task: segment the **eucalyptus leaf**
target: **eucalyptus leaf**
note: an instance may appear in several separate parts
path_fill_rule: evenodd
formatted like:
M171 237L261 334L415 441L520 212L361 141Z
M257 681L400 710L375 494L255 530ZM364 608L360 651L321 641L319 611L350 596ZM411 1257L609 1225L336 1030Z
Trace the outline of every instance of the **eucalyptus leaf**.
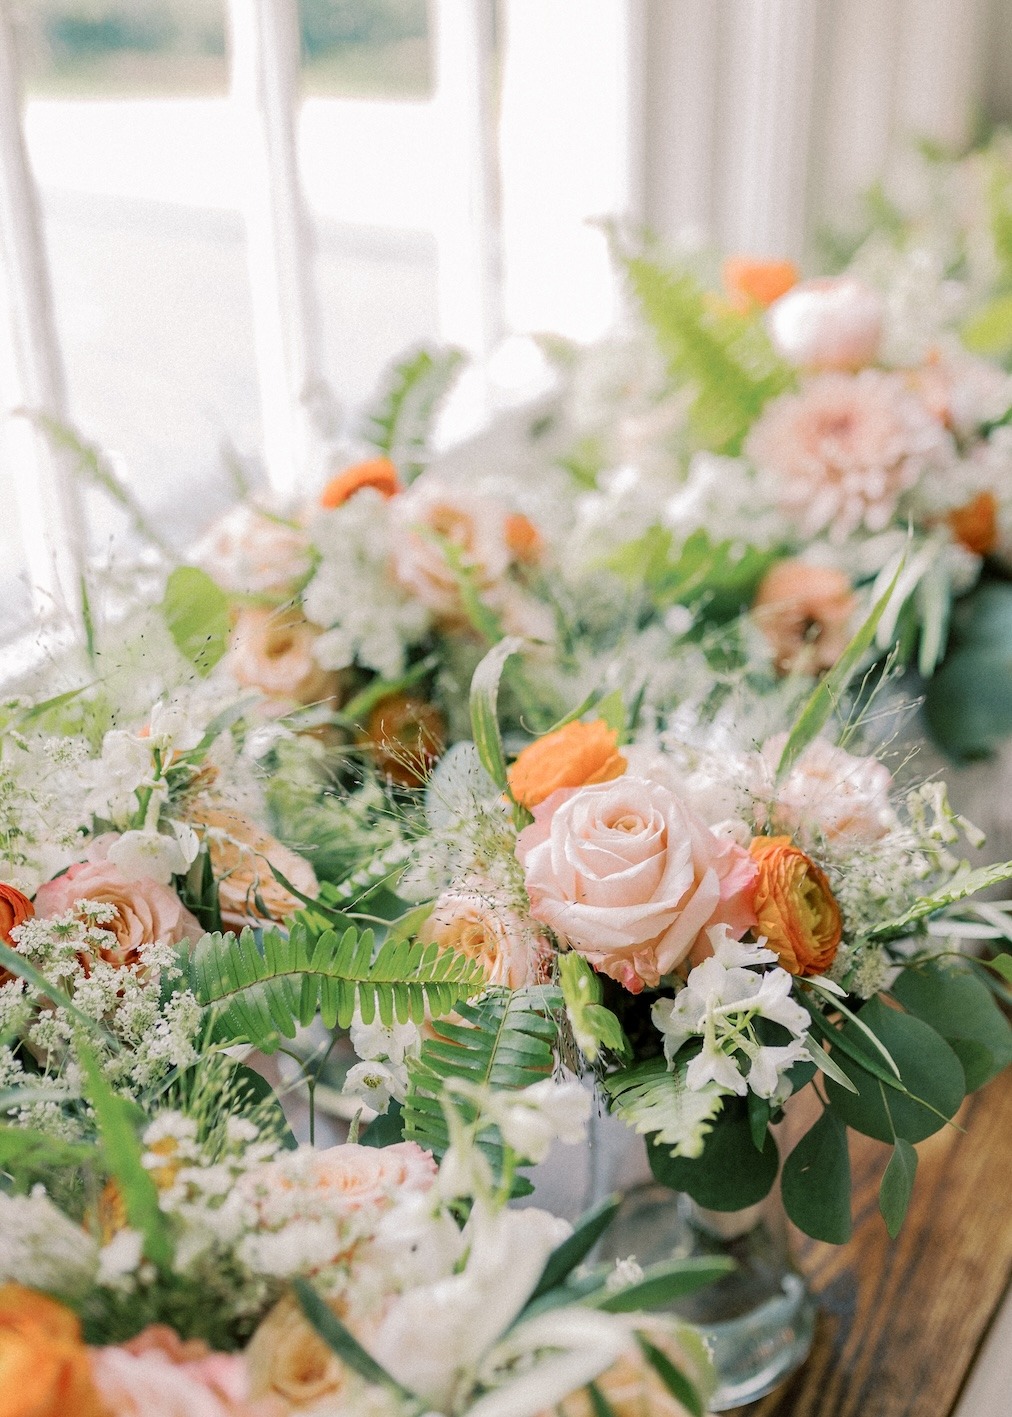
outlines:
M671 1155L669 1147L653 1142L648 1146L648 1159L655 1179L675 1191L685 1191L704 1208L722 1211L738 1210L757 1203L768 1194L776 1178L779 1164L778 1150L771 1132L767 1132L762 1152L756 1150L745 1105L735 1099L726 1105L706 1138L701 1155L694 1160Z
M828 1108L796 1145L785 1162L781 1179L781 1190L787 1215L800 1229L813 1238L835 1244L847 1243L851 1234L851 1176L846 1127Z
M882 1178L879 1193L879 1206L890 1237L895 1239L901 1227L909 1205L916 1173L918 1158L915 1148L906 1140L897 1138L888 1164Z
M962 1063L969 1093L983 1085L1012 1062L1012 1027L996 1004L989 989L965 967L954 964L946 967L933 961L905 969L897 978L891 992L907 1011L930 1025L950 1044Z

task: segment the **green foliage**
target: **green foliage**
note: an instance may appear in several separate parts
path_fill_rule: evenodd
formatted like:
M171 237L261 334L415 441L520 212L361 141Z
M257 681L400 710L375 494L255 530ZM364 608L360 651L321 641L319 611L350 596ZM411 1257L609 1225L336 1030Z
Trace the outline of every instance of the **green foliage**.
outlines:
M784 1165L781 1181L782 1196L788 1216L802 1230L813 1238L835 1244L845 1244L851 1233L851 1173L845 1126L828 1108L793 1149Z
M892 580L833 667L817 685L803 707L788 736L778 766L778 778L782 778L801 754L820 733L838 707L852 679L874 641L879 624L891 600L903 568L902 562Z
M931 1026L950 1046L963 1067L967 1093L982 1086L1012 1062L1012 1028L985 984L971 973L969 966L955 965L944 967L932 961L903 970L890 991L907 1011Z
M0 1171L11 1178L17 1192L27 1192L36 1181L48 1181L56 1173L66 1174L94 1160L95 1148L89 1144L65 1141L40 1130L24 1126L6 1125L0 1127Z
M602 1004L603 990L600 978L583 957L574 951L568 951L559 957L559 976L567 1013L577 1044L590 1062L595 1061L603 1048L628 1061L632 1055L632 1050L617 1016Z
M628 580L643 584L656 605L666 609L678 603L691 607L709 621L722 624L737 617L753 604L759 584L769 569L781 556L780 551L761 551L728 539L715 543L705 529L694 531L676 551L672 532L654 525L640 538L622 547L609 561L610 568Z
M705 1409L703 1401L693 1385L671 1362L665 1353L639 1335L638 1341L644 1356L661 1379L670 1394L694 1417L705 1417Z
M645 257L632 257L625 264L633 290L667 360L672 379L678 384L690 383L696 393L690 415L693 438L699 446L734 455L740 451L746 435L767 402L791 386L794 372L776 356L760 320L717 306L688 271L665 267Z
M434 421L441 404L456 378L464 361L463 352L453 348L434 350L423 348L394 366L389 376L388 384L378 404L366 416L364 437L381 454L389 458L398 468L404 478L410 481L423 470Z
M94 1111L105 1164L117 1184L130 1225L144 1237L144 1252L160 1269L168 1269L172 1264L173 1250L167 1218L160 1209L157 1188L151 1174L142 1165L142 1149L138 1134L138 1125L143 1119L136 1106L114 1092L105 1080L95 1056L86 1048L79 1046L78 1054L83 1076L84 1092Z
M909 935L918 923L937 915L948 907L982 890L1012 878L1012 861L985 867L962 871L953 877L942 891L920 898L909 909L899 916L875 926L869 933L870 939L886 941Z
M507 769L498 718L498 698L500 683L507 659L522 648L523 641L516 637L506 637L488 651L475 670L470 687L470 712L473 737L481 763L495 784L504 791L508 791Z
M766 1134L762 1151L755 1147L745 1104L736 1098L727 1100L719 1122L708 1135L701 1155L694 1160L671 1154L667 1147L656 1142L649 1145L648 1156L652 1172L659 1182L673 1190L686 1192L703 1207L721 1211L738 1210L757 1203L768 1194L776 1179L779 1163L777 1146L771 1133Z
M181 654L203 675L207 675L225 654L230 626L228 596L204 571L195 567L179 566L169 576L160 609L170 633Z
M448 1144L447 1124L440 1101L446 1082L452 1078L501 1091L518 1090L551 1075L559 1026L547 1012L558 1005L558 992L545 986L519 990L493 989L475 1002L458 1006L461 1023L439 1022L438 1036L424 1041L419 1059L409 1062L409 1088L403 1111L405 1137L442 1156ZM493 1160L501 1155L501 1148L492 1135L482 1139ZM472 1105L460 1098L455 1103L467 1121L473 1120Z
M916 1173L918 1157L916 1151L909 1142L901 1138L897 1138L888 1164L882 1178L879 1193L879 1206L890 1237L895 1239L901 1227L909 1205Z
M655 1147L666 1147L675 1155L688 1159L698 1158L703 1152L705 1141L723 1107L723 1096L713 1091L690 1091L685 1085L685 1063L681 1064L673 1071L668 1068L663 1058L651 1058L609 1076L602 1081L613 1112L641 1135L651 1136Z
M953 760L962 761L987 756L1012 732L1012 585L987 578L970 594L960 599L954 613L951 644L945 661L926 686L925 711L933 739Z
M341 935L328 928L317 934L298 921L287 936L274 929L265 932L260 943L248 927L239 935L214 933L201 937L191 959L192 988L202 1004L216 1012L218 1036L231 1042L247 1041L266 1053L276 1051L282 1037L293 1038L299 1025L307 1026L319 1011L327 1028L348 1026L358 1007L365 1022L424 1021L427 1007L432 1016L444 1015L484 986L480 965L449 950L405 940L388 940L376 948L373 932L349 926Z
M831 1107L847 1125L878 1140L892 1143L898 1136L914 1144L940 1129L957 1111L966 1093L962 1066L952 1048L933 1028L918 1018L888 1007L878 999L872 999L860 1010L859 1019L887 1049L899 1071L899 1091L893 1078L891 1087L866 1063L857 1062L853 1056L839 1049L836 1059L858 1091L850 1093L829 1079L825 1085ZM854 1022L846 1022L838 1036L868 1058L864 1036Z
M621 1204L621 1196L610 1196L584 1215L575 1226L572 1233L550 1254L540 1279L531 1296L531 1303L564 1282L575 1268L591 1251L613 1220Z
M984 357L1002 359L1012 351L1012 293L1006 292L996 296L975 310L963 324L960 331L962 340L969 350Z

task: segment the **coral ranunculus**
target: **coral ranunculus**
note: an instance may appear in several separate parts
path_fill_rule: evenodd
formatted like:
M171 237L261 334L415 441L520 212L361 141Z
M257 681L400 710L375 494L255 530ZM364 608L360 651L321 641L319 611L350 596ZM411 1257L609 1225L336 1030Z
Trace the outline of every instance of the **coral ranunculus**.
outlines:
M72 1313L56 1301L16 1284L0 1285L0 1417L90 1417L108 1417L108 1410L97 1393L92 1377L89 1353L82 1341L79 1323Z
M784 674L795 672L816 675L833 667L850 640L850 626L857 604L848 575L836 568L812 565L797 559L786 559L775 564L765 575L758 588L753 609L754 621L770 645L778 671Z
M564 788L574 788L611 781L626 772L627 760L618 749L618 732L599 719L588 723L576 721L538 739L521 751L508 774L510 789L516 802L531 811L554 792Z
M795 975L813 976L824 973L833 962L842 934L841 912L825 874L788 836L754 838L749 851L758 868L754 904L758 922L758 934L766 937L768 947L776 952L782 967Z
M403 489L397 470L391 461L383 456L352 465L330 479L320 493L319 502L324 509L333 509L342 505L357 492L367 487L373 488L387 498L394 496Z
M0 937L8 946L13 945L10 932L35 915L34 907L28 897L12 886L0 882Z
M446 727L439 709L427 701L409 694L399 693L383 698L371 712L362 742L371 752L378 770L391 782L406 787L421 786L444 751L446 742Z
M800 273L797 266L789 260L762 260L740 256L725 259L722 271L723 283L728 294L739 309L746 311L756 306L769 307L797 283Z

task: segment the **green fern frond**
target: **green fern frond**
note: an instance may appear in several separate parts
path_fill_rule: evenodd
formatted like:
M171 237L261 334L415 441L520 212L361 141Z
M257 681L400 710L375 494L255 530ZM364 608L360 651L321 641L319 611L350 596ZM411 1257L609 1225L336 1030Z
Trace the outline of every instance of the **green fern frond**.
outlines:
M420 1057L409 1064L409 1090L403 1109L404 1135L441 1157L448 1145L448 1132L440 1101L447 1080L458 1079L496 1090L517 1090L533 1084L552 1073L558 1025L551 1013L560 1007L561 997L557 988L537 987L523 990L493 989L477 1001L459 1007L460 1022L439 1022L438 1036L423 1043ZM501 1149L491 1134L480 1139L491 1160ZM455 1104L470 1121L475 1116L465 1101L455 1097Z
M692 435L699 446L730 455L738 454L748 431L766 403L792 385L793 373L777 356L759 320L717 307L689 272L666 268L645 256L627 258L625 265L633 290L667 360L672 379L696 389L691 412Z
M433 351L423 348L394 366L379 404L365 416L364 438L380 453L390 458L409 482L423 470L436 413L456 378L464 359L463 352L454 348Z
M260 942L248 927L240 935L215 933L201 937L191 961L192 987L202 1005L217 1012L218 1032L232 1042L247 1041L266 1053L276 1051L282 1037L293 1038L298 1026L308 1026L319 1010L326 1028L347 1027L358 1009L365 1023L423 1022L427 1012L435 1018L446 1014L485 987L481 964L451 951L405 939L390 938L377 948L373 932L350 926L340 934L330 928L314 933L298 922L287 936L274 929L265 932Z
M702 1154L705 1139L723 1106L723 1096L711 1090L691 1091L685 1086L685 1065L670 1071L662 1058L653 1058L605 1079L603 1085L611 1104L611 1111L642 1135L652 1135L656 1143L672 1147L672 1154L694 1159Z

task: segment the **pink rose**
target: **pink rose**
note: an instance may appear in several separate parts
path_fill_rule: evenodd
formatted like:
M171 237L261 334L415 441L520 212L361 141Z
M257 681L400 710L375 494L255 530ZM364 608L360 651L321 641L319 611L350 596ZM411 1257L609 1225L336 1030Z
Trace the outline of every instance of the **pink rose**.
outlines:
M252 504L240 504L223 515L205 536L197 548L197 561L225 591L245 595L269 595L281 601L292 598L312 568L309 537L304 529Z
M479 593L498 587L516 557L507 536L511 519L505 506L493 498L423 476L391 504L395 533L393 558L395 575L400 584L435 614L449 620L462 618L458 575L447 556L446 545L470 575Z
M109 922L98 927L109 940L98 951L98 958L119 968L132 968L140 964L142 947L156 943L178 945L184 940L197 941L203 932L197 920L183 905L174 890L149 878L127 879L109 860L97 859L74 864L61 876L41 886L35 898L36 915L49 918L70 911L83 899L112 906L114 913Z
M402 1142L381 1149L348 1143L321 1150L304 1147L247 1172L237 1183L238 1189L258 1211L263 1203L265 1217L277 1210L279 1196L284 1195L292 1215L324 1214L338 1222L347 1215L370 1207L384 1209L406 1191L425 1192L432 1186L438 1169L432 1155L413 1142Z
M851 275L801 282L773 303L766 316L767 324L774 345L783 358L795 366L811 370L854 370L874 362L881 340L884 310L882 298L873 288Z
M777 789L770 810L772 824L809 845L819 841L869 844L882 838L897 826L897 817L890 803L891 775L882 763L871 757L857 757L823 739L817 739L804 750ZM761 755L773 781L788 736L782 733L767 741Z
M327 702L336 698L340 682L338 674L321 668L314 656L314 647L321 631L295 609L246 608L240 611L230 636L228 653L222 665L240 686L260 690L271 703L273 711L284 713L298 706Z
M112 1417L276 1417L285 1411L280 1404L249 1401L246 1396L248 1388L244 1360L240 1355L211 1354L191 1361L177 1361L156 1347L133 1353L126 1348L110 1347L92 1351L91 1366L95 1384Z
M535 821L520 834L516 853L523 867L532 913L598 969L634 992L656 985L689 956L695 945L707 950L706 929L723 923L737 939L757 922L751 901L757 870L745 850L734 842L718 838L675 794L661 785L628 774L607 783L554 793L534 810Z
M477 891L448 891L438 898L432 913L419 932L419 939L426 944L435 943L442 949L448 948L481 962L488 984L517 989L542 981L549 947L543 935L521 919L516 912Z

